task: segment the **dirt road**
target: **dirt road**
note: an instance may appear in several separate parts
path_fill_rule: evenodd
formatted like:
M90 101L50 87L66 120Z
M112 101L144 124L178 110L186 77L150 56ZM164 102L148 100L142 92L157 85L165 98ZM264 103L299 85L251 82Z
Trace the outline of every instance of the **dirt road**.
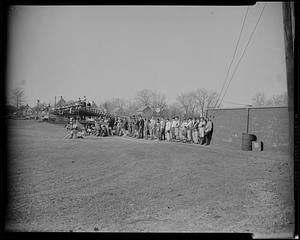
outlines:
M204 146L176 143L169 143L118 137L75 139L63 139L67 132L62 126L25 120L16 120L11 123L10 129L12 134L9 143L10 156L9 161L9 213L7 219L7 230L18 231L105 231L204 232L249 232L260 234L293 233L293 207L292 184L289 171L290 167L287 155L279 154L236 151L213 146Z

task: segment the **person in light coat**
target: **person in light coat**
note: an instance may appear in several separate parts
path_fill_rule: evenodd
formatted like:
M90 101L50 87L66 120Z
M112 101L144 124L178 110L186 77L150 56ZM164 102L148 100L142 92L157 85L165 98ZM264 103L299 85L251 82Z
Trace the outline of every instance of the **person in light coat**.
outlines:
M194 120L192 128L192 133L193 141L196 145L197 144L199 143L198 138L199 133L198 131L199 121L200 123L199 118L194 118Z
M175 139L178 141L180 141L179 134L180 121L178 115L175 119L174 130L175 128Z
M188 120L186 125L187 135L187 140L190 144L192 140L192 127L193 125L192 118L188 118L190 119Z
M167 141L171 141L171 123L172 125L171 120L170 122L168 117L166 120L166 130L165 128L166 132L166 135Z
M174 140L176 135L175 134L175 128L176 124L175 117L173 117L171 123L170 135L170 139L171 141Z
M151 139L154 139L155 137L155 124L156 122L153 116L152 117L150 121L150 133Z
M186 142L187 134L186 127L187 129L187 121L188 120L184 119L181 124L180 126L179 133L179 137L182 142Z

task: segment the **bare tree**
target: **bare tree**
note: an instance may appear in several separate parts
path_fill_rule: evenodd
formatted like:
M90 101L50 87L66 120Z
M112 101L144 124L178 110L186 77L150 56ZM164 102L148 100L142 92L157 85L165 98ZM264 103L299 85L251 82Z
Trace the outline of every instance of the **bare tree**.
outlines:
M114 100L113 98L111 102L114 107L114 108L118 108L123 110L126 104L126 101L123 99L119 98L115 98Z
M193 92L189 92L191 93L181 93L181 94L177 96L177 100L180 104L182 107L184 111L185 116L194 116L194 112L196 107L196 100Z
M273 105L278 106L287 106L288 104L288 97L287 92L282 93L284 94L280 94L274 95L272 97L272 101Z
M142 89L144 90L141 90L136 93L135 100L137 103L139 107L144 106L149 106L151 105L152 93L151 91L147 89Z
M105 111L109 113L113 112L113 111L115 107L113 103L109 100L104 101L101 105L100 103L101 108L105 110Z
M10 100L13 106L15 106L19 111L20 106L24 104L26 102L25 93L24 95L24 90L21 88L16 88L12 90L10 96Z
M260 92L260 93L255 94L253 98L252 97L252 102L254 106L281 106L283 105L287 106L288 102L288 97L287 92L285 92L281 94L273 95L270 99L266 98L265 94Z
M196 106L198 113L202 116L206 115L204 114L207 109L215 107L219 107L220 106L216 106L217 102L218 95L217 92L209 91L203 88L199 89L197 89L193 94L194 97L196 102Z
M125 102L125 106L124 109L125 115L130 116L134 115L135 114L137 109L138 109L138 105L136 101L132 100L128 100Z
M154 110L158 108L159 108L160 111L159 112L160 115L166 115L167 113L167 109L166 96L163 94L159 92L155 91L154 90L151 94L150 105L150 107Z
M168 113L169 117L181 116L183 114L182 107L176 102L173 103L168 106Z
M260 92L258 93L256 93L252 99L252 104L255 106L262 106L266 105L267 101L267 99L264 93Z

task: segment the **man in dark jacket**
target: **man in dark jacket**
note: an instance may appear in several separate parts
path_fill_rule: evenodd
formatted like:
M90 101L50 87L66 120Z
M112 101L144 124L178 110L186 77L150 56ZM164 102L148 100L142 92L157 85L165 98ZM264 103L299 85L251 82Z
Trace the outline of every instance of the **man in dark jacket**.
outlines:
M143 138L144 136L144 120L140 115L139 118L138 124L139 130L139 137L137 138Z
M213 132L213 124L210 118L207 118L207 122L204 129L204 141L205 141L204 145L209 145L211 141Z

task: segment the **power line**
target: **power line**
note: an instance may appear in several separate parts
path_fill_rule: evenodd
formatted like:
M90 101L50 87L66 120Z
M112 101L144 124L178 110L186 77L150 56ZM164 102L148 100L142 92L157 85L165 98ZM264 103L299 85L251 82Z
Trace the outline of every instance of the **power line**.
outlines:
M219 108L227 92L231 82L237 70L242 59L245 55L247 49L251 41L255 31L256 31L258 24L261 18L265 8L267 4L268 3L265 3L263 8L258 19L254 28L251 34L244 50L235 68L228 84L226 88L223 96L217 108Z
M241 37L244 27L248 13L249 9L249 6L248 6L244 17L241 29L239 35L238 40L235 47L234 53L231 60L229 67L227 71L226 76L223 83L221 90L218 94L216 103L214 104L214 108L216 107L220 99L221 95L223 91L228 78L231 67L237 52L237 48L238 48Z

